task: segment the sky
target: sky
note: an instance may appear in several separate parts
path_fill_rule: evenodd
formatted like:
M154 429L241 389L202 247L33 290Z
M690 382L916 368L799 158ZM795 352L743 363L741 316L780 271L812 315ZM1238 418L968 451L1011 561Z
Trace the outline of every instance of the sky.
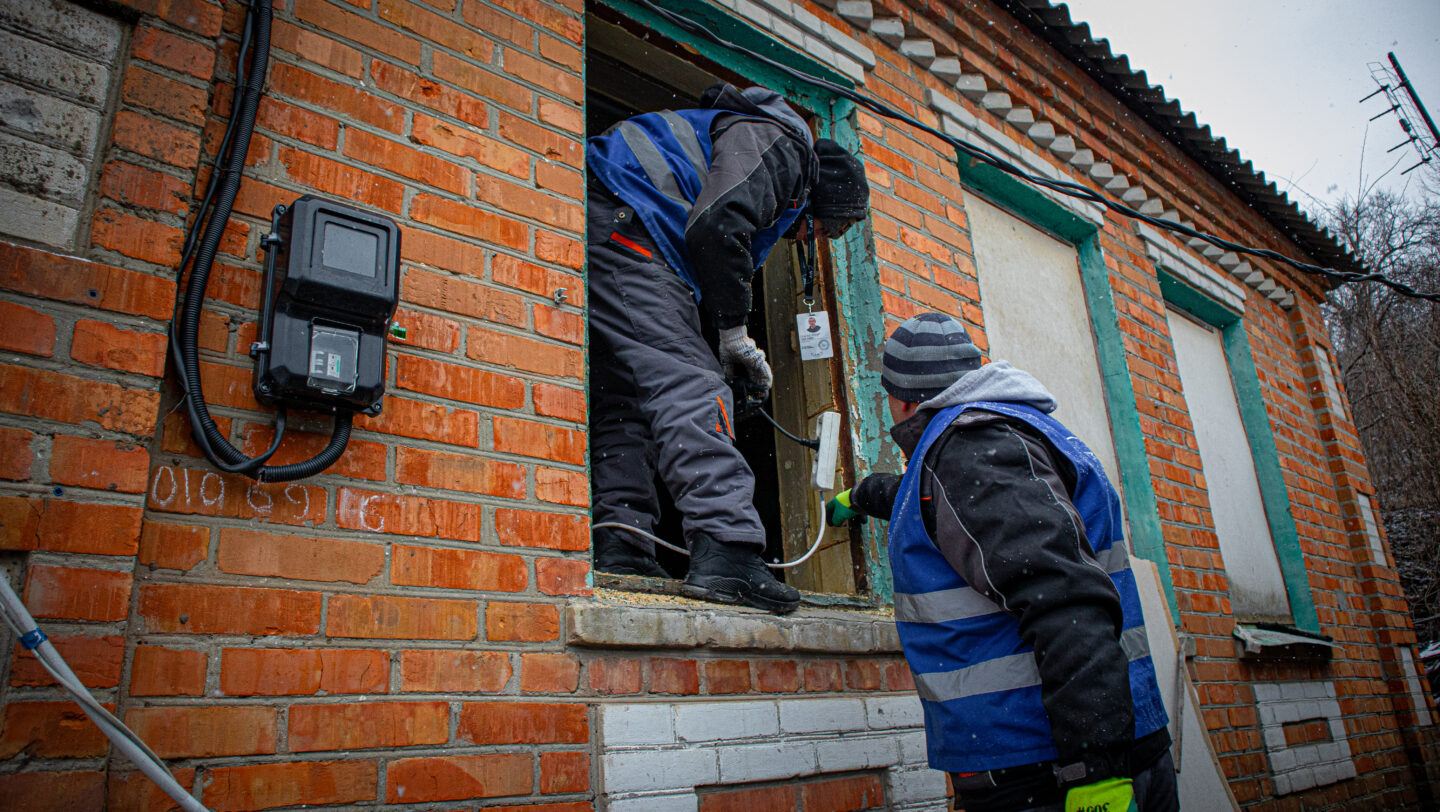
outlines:
M1378 89L1369 63L1388 65L1387 52L1393 51L1432 117L1440 126L1440 0L1065 0L1073 20L1089 22L1093 37L1108 39L1112 52L1128 55L1132 69L1145 70L1150 84L1163 86L1167 94L1262 172L1301 207L1312 211L1343 196L1355 198L1364 181L1412 196L1418 189L1417 172L1399 176L1418 159L1409 146L1387 155L1385 151L1406 139L1394 114L1367 122L1389 106L1381 94L1361 104L1360 99Z

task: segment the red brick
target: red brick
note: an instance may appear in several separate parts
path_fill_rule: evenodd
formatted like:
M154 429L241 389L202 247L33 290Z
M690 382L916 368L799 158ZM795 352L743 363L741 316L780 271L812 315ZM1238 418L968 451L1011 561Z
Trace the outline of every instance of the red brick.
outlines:
M523 642L544 642L558 639L559 618L557 608L551 604L521 603L492 601L487 604L485 613L486 635L490 641Z
M144 523L140 539L139 558L140 563L167 569L189 570L208 557L210 533L209 528L197 526L172 524L150 521Z
M208 45L171 34L147 25L143 25L135 29L131 44L131 52L133 57L181 72L199 79L210 79L214 72L215 50Z
M479 541L481 533L481 510L479 505L343 487L339 491L336 522L340 527L403 535L445 538L466 541Z
M648 660L650 676L650 692L657 694L693 695L699 692L698 668L696 661L670 658L652 658Z
M165 361L166 339L164 334L125 330L106 323L90 320L80 320L75 326L71 349L71 358L84 364L155 377L162 375Z
M392 394L385 398L384 409L379 416L361 416L355 424L358 429L434 441L451 445L478 447L479 416L473 411L402 398Z
M217 567L227 573L314 581L366 583L379 573L384 565L385 554L382 545L340 540L280 535L224 527L220 532L217 550Z
M499 508L495 512L496 532L501 544L509 546L534 547L572 551L588 550L590 544L588 523L583 516Z
M533 787L534 760L530 754L486 754L478 755L398 759L388 764L386 776L386 802L391 803L414 803L531 794Z
M536 497L541 501L580 507L589 505L588 480L584 473L559 470L541 466L536 468Z
M444 398L503 409L518 409L524 405L524 384L519 379L468 367L403 354L398 360L395 384L400 388Z
M526 309L520 296L485 284L458 277L446 276L411 268L405 272L402 287L402 299L411 303L477 319L515 326L524 326L526 319Z
M313 24L324 32L343 32L343 37L413 65L419 65L422 44L414 38L403 35L394 29L379 24L359 14L349 13L334 5L318 0L295 0L294 11L297 18Z
M444 744L449 739L449 705L444 702L366 702L362 703L293 705L290 709L288 742L291 752L298 752Z
M152 510L180 514L193 514L259 520L290 525L317 524L325 520L328 495L322 487L297 483L258 483L242 476L223 474L208 470L159 465L152 474L146 505Z
M142 645L136 648L131 670L130 694L137 696L199 696L205 693L207 655L203 651Z
M699 812L795 812L799 807L794 786L775 786L706 793L700 796Z
M455 321L430 314L412 310L400 309L393 320L405 330L406 336L402 339L391 338L397 344L433 350L447 354L452 353L459 347L460 325Z
M641 662L635 659L601 658L589 662L587 666L588 684L591 690L601 695L634 694L639 693L642 688Z
M0 549L21 550L44 550L105 555L133 555L137 548L142 513L138 507L19 497L0 497Z
M257 126L265 130L302 141L326 150L334 150L338 143L339 125L335 120L311 111L270 98L263 98L257 114Z
M583 357L577 348L544 342L476 327L472 327L469 331L466 355L475 360L550 376L580 379L583 369Z
M173 281L165 278L0 242L0 286L17 293L108 310L145 316L168 321L174 304L175 290Z
M550 269L524 259L500 253L492 261L491 275L494 282L551 299L557 290L565 289L566 304L579 308L585 305L584 279L569 273Z
M525 693L573 693L578 689L580 668L578 660L567 654L527 653L521 655L521 690Z
M151 778L138 771L123 773L111 771L108 775L105 803L106 812L167 812L179 808L174 802ZM171 768L171 774L181 786L188 790L193 787L195 770L191 768Z
M377 88L384 91L479 127L486 126L487 116L484 100L421 77L414 70L402 68L383 61L376 60L371 62L371 74ZM469 40L478 46L490 44L485 38L472 36ZM423 114L415 114L416 121L413 130L416 135L422 128L419 121ZM441 123L434 119L423 117L429 122Z
M591 595L591 589L589 584L590 566L587 561L553 558L536 559L536 587L543 593L551 595Z
M454 454L402 447L397 449L396 482L510 498L523 499L526 494L526 470L524 466L467 454Z
M582 268L584 264L584 245L577 239L541 230L537 230L535 237L535 256L539 259L577 269Z
M273 695L312 695L322 691L328 694L384 693L388 690L389 658L385 651L353 649L266 649L226 648L221 651L220 692L227 696Z
M274 753L276 745L277 725L276 709L269 707L243 706L173 707L131 708L125 715L125 723L162 758L209 757Z
M586 435L580 431L524 420L497 416L492 418L493 442L495 450L504 453L510 453L575 464L583 463L586 458Z
M84 686L94 688L109 688L117 686L120 681L125 650L124 637L111 635L95 637L75 635L67 635L48 638ZM34 655L17 644L11 667L10 684L16 686L38 687L57 684Z
M588 754L583 752L548 752L540 754L540 793L547 794L582 792L588 792L590 764Z
M36 436L33 432L16 428L0 427L0 479L17 480L29 479L35 457L35 453L31 446Z
M179 127L164 121L126 110L116 114L112 142L118 148L192 171L198 160L200 148L200 134L198 130Z
M495 693L504 689L512 673L508 655L502 652L486 651L458 651L446 649L427 649L423 650L408 650L401 653L401 690L409 692L464 693Z
M258 411L263 409L254 397L252 383L253 378L251 368L221 363L200 363L202 393L210 407L223 406L250 411Z
M204 89L169 79L157 73L140 67L138 63L132 63L123 76L122 98L128 105L147 109L167 117L196 126L202 124L206 113L208 92Z
M380 18L409 31L415 32L421 39L467 55L479 62L491 62L494 47L490 40L476 36L473 30L402 0L379 0L378 9Z
M277 156L285 167L291 179L328 194L398 213L403 203L404 189L400 183L313 154L281 146Z
M36 771L32 772L14 772L0 776L0 795L12 809L28 812L67 812L105 808L105 773L96 771Z
M882 686L882 668L880 664L872 661L851 660L846 663L846 682L848 687L855 690L879 690Z
M456 234L462 235L518 250L527 250L529 241L529 226L509 217L480 209L471 203L463 203L426 194L417 194L411 203L410 216L416 221L439 227Z
M357 129L347 129L344 150L346 156L374 167L420 181L425 185L463 195L469 193L471 172L451 161L416 150L398 142L372 135Z
M528 575L524 559L517 556L457 549L394 545L391 555L391 582L398 586L417 586L450 589L467 589L509 592L521 592L528 584Z
M208 585L150 584L140 588L139 614L151 633L232 634L259 635L310 635L319 632L321 597L319 593L288 590L214 586Z
M510 213L560 229L578 233L584 231L583 208L577 200L559 197L537 190L533 184L511 183L493 175L475 175L477 198Z
M402 132L404 125L404 111L402 107L350 86L324 78L303 69L281 63L273 63L269 75L269 89L272 94L319 106L375 127L397 133ZM323 0L310 0L314 5L324 5Z
M301 29L277 18L272 25L272 48L288 52L304 60L315 63L355 78L362 77L365 61L358 50L340 43L331 37L320 33Z
M479 67L468 61L449 56L443 53L435 52L433 62L434 75L440 80L454 84L478 97L519 110L530 111L534 93L524 86L499 74Z
M807 663L804 668L804 687L806 691L815 692L838 692L844 690L842 664L831 661L817 662Z
M141 493L145 492L150 457L146 450L128 443L60 435L56 435L53 440L50 464L50 481L63 484L129 493Z
M792 661L765 660L755 662L755 686L757 691L770 693L781 692L794 692L799 690L799 680L797 664Z
M333 637L364 638L471 640L477 635L477 604L472 601L379 596L335 595L330 598L326 633Z
M90 239L92 245L135 259L159 265L170 266L178 264L183 236L179 229L123 213L113 209L105 208L97 211L92 219Z
M561 743L585 743L590 738L586 704L572 703L481 702L462 704L457 737L476 744Z
M50 316L27 307L9 302L0 302L0 349L20 352L43 357L53 357L56 334L54 319Z
M566 98L578 103L584 99L584 84L577 72L568 71L524 55L514 48L507 48L504 55L506 69L509 74L551 90Z
M210 808L216 810L256 810L282 806L322 804L338 804L375 800L378 794L378 762L366 760L342 760L344 761L265 764L212 768L205 773L209 782L204 789L202 800Z
M3 732L0 732L0 758L8 759L23 753L32 758L81 758L105 755L109 742L78 705L68 701L52 702L34 702L10 701L4 707Z
M107 429L137 435L151 435L156 427L159 397L157 392L137 390L49 371L4 365L0 365L0 412L47 419L74 424L92 421Z
M585 393L581 390L538 382L532 386L532 396L536 413L543 416L553 417L578 422L585 422L587 415Z
M401 253L402 263L406 265L420 264L457 272L478 278L484 274L486 250L472 243L414 228L402 228ZM409 290L403 290L414 283L407 274L407 281L402 287L402 295L409 298Z
M749 662L744 660L714 660L705 662L704 669L708 694L731 694L748 692L751 686Z
M577 105L560 101L546 97L541 97L538 101L538 117L542 122L576 135L584 135L584 119L582 109ZM551 40L542 39L542 48L544 43Z
M460 158L471 158L486 167L520 178L528 178L530 174L530 156L526 153L469 127L416 113L413 118L411 138L418 143L435 148ZM466 118L466 122L478 127L485 126L486 117L482 115L475 119Z
M34 617L100 621L116 621L124 619L128 614L132 577L128 572L63 567L35 563L29 567L23 595L24 603Z
M512 143L525 144L529 149L542 153L546 159L562 162L576 168L582 165L583 151L577 139L534 124L529 120L502 111L499 115L497 130L501 138Z
M887 806L882 783L877 775L861 776L808 783L801 786L802 808L808 812L847 812L883 807Z
M132 208L150 209L179 215L190 207L191 186L179 179L169 175L121 161L113 161L105 166L100 183L100 195Z

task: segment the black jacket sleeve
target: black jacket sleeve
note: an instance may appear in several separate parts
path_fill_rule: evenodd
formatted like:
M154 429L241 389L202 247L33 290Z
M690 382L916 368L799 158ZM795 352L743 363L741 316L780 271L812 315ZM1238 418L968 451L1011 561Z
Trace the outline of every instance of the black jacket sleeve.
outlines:
M893 511L893 506L901 480L901 475L889 473L874 473L867 476L851 490L851 507L865 515L889 521Z
M1061 766L1083 761L1087 767L1086 782L1129 773L1128 758L1134 742L1134 715L1126 656L1119 643L1122 620L1120 597L1110 578L1094 557L1080 517L1072 504L1069 465L1032 426L1014 421L996 419L950 427L926 455L921 483L922 514L943 555L968 583L1018 618L1021 637L1033 647L1041 682L1042 700L1050 719Z
M778 124L744 118L725 126L723 119L717 119L709 174L691 212L685 231L686 244L701 293L700 305L711 315L717 327L723 329L744 325L751 307L751 279L755 269L750 249L754 234L773 225L790 205L802 196L805 157L794 136L787 134Z

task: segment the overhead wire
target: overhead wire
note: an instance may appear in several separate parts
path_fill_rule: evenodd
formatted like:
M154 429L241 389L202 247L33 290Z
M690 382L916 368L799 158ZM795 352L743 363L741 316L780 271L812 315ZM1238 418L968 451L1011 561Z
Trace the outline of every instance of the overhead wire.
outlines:
M1223 250L1270 260L1290 266L1304 273L1342 283L1378 282L1405 296L1440 302L1440 291L1418 291L1404 283L1377 272L1346 271L1299 261L1273 250L1248 246L1208 234L1179 222L1146 214L1107 197L1080 183L1033 174L981 147L943 132L912 117L877 99L857 92L851 88L793 67L726 39L699 22L664 8L649 0L634 1L677 27L736 53L743 54L802 82L825 89L882 117L906 123L952 146L963 155L1031 184L1074 198L1098 204L1117 214L1193 239L1198 239Z

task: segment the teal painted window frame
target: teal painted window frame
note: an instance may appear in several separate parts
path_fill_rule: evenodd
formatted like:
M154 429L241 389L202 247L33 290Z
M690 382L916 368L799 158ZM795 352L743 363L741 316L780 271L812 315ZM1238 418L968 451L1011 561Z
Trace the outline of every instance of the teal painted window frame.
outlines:
M886 442L889 424L887 401L880 383L878 358L886 338L878 269L874 256L872 232L867 221L864 228L852 228L842 240L830 242L840 332L844 338L842 352L850 390L847 398L857 478L870 470L892 470L900 465L897 457L891 460ZM863 158L861 140L855 125L855 104L815 85L798 80L768 64L734 52L679 28L642 6L628 0L599 0L602 4L758 84L768 87L813 113L820 123L820 134ZM700 0L666 0L665 8L703 24L722 37L791 67L847 87L855 87L851 79L744 22L723 8ZM892 587L882 525L871 521L864 532L865 557L869 592L879 604L892 602Z
M1179 624L1179 613L1141 424L1108 272L1099 243L1099 226L1068 210L1029 185L989 165L977 163L962 155L958 161L961 183L1000 205L1004 209L1045 229L1076 247L1082 283L1087 302L1122 486L1122 491L1134 554L1157 565L1158 574L1173 620Z
M1289 495L1242 314L1197 289L1160 265L1157 270L1162 297L1166 303L1219 330L1243 426L1250 448L1268 524L1280 566L1294 625L1299 629L1319 634L1321 630L1295 521L1290 506Z

